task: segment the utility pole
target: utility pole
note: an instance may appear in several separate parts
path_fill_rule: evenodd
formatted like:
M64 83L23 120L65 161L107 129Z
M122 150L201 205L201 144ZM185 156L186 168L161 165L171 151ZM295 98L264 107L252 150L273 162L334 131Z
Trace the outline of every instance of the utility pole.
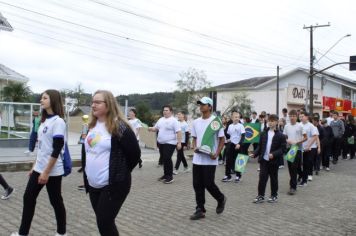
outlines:
M277 84L276 99L276 115L279 116L279 69L280 69L278 65L277 67Z
M314 29L321 27L329 27L330 25L330 23L326 24L328 25L312 25L307 27L305 26L304 25L303 29L309 29L310 31L310 72L309 77L310 81L309 96L309 112L311 116L313 113L313 78L314 70L313 66L314 62L313 45L313 33Z

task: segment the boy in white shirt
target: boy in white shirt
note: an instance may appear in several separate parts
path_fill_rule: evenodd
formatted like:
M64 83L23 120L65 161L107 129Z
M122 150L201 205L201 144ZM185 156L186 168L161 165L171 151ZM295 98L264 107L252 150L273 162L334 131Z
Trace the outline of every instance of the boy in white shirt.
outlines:
M132 127L135 134L138 142L139 142L139 132L142 127L141 121L137 118L136 117L137 113L136 109L130 109L129 114L129 123ZM139 168L142 168L142 160L140 156L139 163Z

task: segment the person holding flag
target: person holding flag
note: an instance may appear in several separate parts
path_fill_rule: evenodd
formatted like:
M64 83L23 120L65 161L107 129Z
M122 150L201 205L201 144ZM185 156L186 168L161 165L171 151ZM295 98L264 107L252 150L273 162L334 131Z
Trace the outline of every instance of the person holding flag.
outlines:
M273 203L278 201L278 171L279 159L283 158L286 148L286 141L285 137L277 128L278 116L272 113L268 118L268 129L261 134L259 146L250 156L254 158L259 157L258 161L260 164L260 168L258 188L258 196L254 199L253 203L259 203L264 202L265 198L265 190L267 182L269 176L271 179L271 196L267 202Z
M240 122L240 118L241 118L239 113L235 111L233 111L231 117L233 123L229 125L227 133L228 134L230 135L230 142L225 169L225 175L223 179L222 178L222 182L230 182L232 181L231 172L232 169L236 169L234 167L237 155L241 152L244 139L245 135L245 131L244 127ZM235 182L237 183L240 181L241 177L241 172L235 171L236 175Z
M220 118L212 115L213 102L211 98L203 97L197 103L200 107L201 117L193 121L191 132L193 139L192 146L194 150L193 162L193 187L195 192L196 202L196 211L190 217L191 220L198 220L205 217L206 210L204 206L205 202L205 188L217 201L216 213L220 214L224 211L225 205L227 199L223 193L219 189L215 183L215 175L216 167L218 164L218 157L224 145L224 132L222 123Z
M290 189L288 193L290 195L294 195L297 189L297 173L298 169L301 165L302 151L302 143L307 140L307 135L301 123L297 123L297 110L290 110L289 115L290 123L285 126L283 133L286 137L288 149L286 156L290 178Z

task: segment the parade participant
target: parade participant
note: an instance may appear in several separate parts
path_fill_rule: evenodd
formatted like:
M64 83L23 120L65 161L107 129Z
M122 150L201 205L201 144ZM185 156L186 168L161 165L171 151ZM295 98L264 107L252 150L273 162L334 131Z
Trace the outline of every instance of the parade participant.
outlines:
M344 123L340 120L338 116L338 112L334 111L333 114L333 119L330 123L329 125L332 129L334 137L332 148L332 153L333 159L332 163L335 164L337 164L338 158L340 156L341 152L342 138L345 131Z
M57 231L56 235L66 235L66 212L61 192L62 182L62 176L64 173L63 162L61 158L58 158L63 148L66 131L66 125L64 121L64 115L62 99L59 91L55 90L47 90L42 93L40 102L42 108L41 123L38 130L38 149L36 161L29 173L29 178L23 198L23 210L21 224L18 233L11 234L12 236L21 235L28 235L30 230L31 224L35 211L37 197L44 186L46 186L50 202L54 210L57 223Z
M6 200L9 199L12 194L15 190L15 189L8 185L8 184L1 174L0 175L0 185L4 188L5 192L1 197L2 200Z
M175 175L179 173L179 167L181 162L182 162L184 167L184 171L182 172L187 172L189 171L188 164L185 157L184 152L184 146L187 146L188 139L187 141L185 133L189 132L189 126L187 122L185 120L185 116L184 112L178 112L177 114L180 127L181 127L182 139L181 144L182 142L182 148L180 149L177 148L177 158L175 166L175 170L173 172Z
M193 157L193 187L195 192L196 202L196 212L189 218L192 220L197 220L205 217L206 210L205 207L205 188L217 201L216 213L220 214L224 211L226 200L227 198L221 192L215 183L215 175L216 167L218 164L218 157L224 145L224 132L223 127L219 118L212 115L213 102L211 98L203 97L196 103L200 106L201 117L193 121L191 132L193 139L194 156ZM205 142L211 144L205 146ZM204 147L208 146L209 151Z
M129 114L129 123L132 127L136 136L138 143L139 143L140 136L139 138L139 132L142 127L142 125L141 121L137 118L136 119L137 113L136 109L130 109ZM139 168L142 168L143 164L142 164L143 162L141 158L139 160Z
M268 126L267 130L262 133L260 139L259 145L257 149L250 156L254 158L257 157L260 165L259 181L258 186L258 194L253 203L262 203L265 199L265 191L267 182L269 176L271 180L271 195L268 201L272 203L277 202L278 198L278 171L279 159L282 158L286 150L286 141L285 137L277 128L278 118L276 114L271 114L268 118Z
M172 156L176 147L179 151L182 147L181 142L182 138L182 134L180 126L177 120L173 116L172 112L173 112L171 105L164 105L163 108L163 116L157 122L154 127L149 127L148 131L155 132L159 131L158 134L157 140L159 144L160 154L162 155L164 171L164 175L157 180L164 182L162 183L169 184L174 181L173 176L173 167Z
M129 193L131 186L131 172L137 164L140 157L141 153L135 134L121 112L118 104L115 98L111 92L106 90L99 90L94 93L92 100L92 108L88 134L85 140L85 163L83 164L84 174L84 181L87 193L89 192L90 201L94 211L100 235L104 236L108 235L113 236L118 236L119 233L115 223L115 219Z
M34 111L33 114L32 126L32 130L30 136L29 145L28 150L23 153L30 155L33 155L34 150L36 145L38 133L38 129L40 124L40 120L39 113L38 111Z
M294 160L294 162L291 162L287 161L290 178L290 183L289 181L290 189L288 193L288 194L293 195L294 195L297 189L297 172L301 165L302 151L302 143L307 140L307 136L305 131L301 123L297 123L297 114L296 110L291 110L289 113L290 123L286 125L283 131L283 133L286 137L287 140L288 150L290 149L292 145L298 145L297 153L296 154Z

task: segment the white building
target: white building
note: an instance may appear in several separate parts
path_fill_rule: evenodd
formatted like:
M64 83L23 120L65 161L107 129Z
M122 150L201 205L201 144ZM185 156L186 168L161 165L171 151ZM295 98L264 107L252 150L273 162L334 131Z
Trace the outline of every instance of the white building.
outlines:
M0 65L0 91L2 91L5 86L10 82L15 82L26 83L30 80L28 78L9 68L1 64ZM2 99L1 95L0 97L0 101Z
M258 113L265 111L268 113L276 113L276 103L277 80L276 76L266 76L264 77L257 77L221 85L214 87L216 91L216 110L221 112L225 111L232 98L238 93L245 92L249 98L253 101L253 109ZM329 73L322 73L314 76L314 112L323 113L327 113L331 110L336 110L344 114L351 113L352 109L356 104L356 82L342 76ZM279 79L279 112L281 115L281 110L286 107L288 110L295 109L300 109L305 106L306 99L309 99L309 70L301 68L297 68L293 70L281 75Z

